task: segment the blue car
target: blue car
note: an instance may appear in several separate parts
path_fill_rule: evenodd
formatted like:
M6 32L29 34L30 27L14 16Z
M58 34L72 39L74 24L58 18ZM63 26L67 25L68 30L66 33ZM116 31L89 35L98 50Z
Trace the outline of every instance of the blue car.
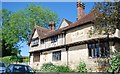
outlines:
M2 62L0 62L0 74L4 74L6 71L6 67L4 63Z
M35 72L31 67L27 65L17 64L11 64L7 67L6 74L35 74Z

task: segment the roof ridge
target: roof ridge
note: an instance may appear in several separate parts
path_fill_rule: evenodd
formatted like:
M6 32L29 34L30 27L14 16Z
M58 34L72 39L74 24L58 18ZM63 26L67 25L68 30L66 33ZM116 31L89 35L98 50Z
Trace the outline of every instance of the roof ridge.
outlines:
M46 30L50 30L48 29L47 28L36 25L35 28L41 28Z
M72 23L72 22L64 18L65 20L68 24Z

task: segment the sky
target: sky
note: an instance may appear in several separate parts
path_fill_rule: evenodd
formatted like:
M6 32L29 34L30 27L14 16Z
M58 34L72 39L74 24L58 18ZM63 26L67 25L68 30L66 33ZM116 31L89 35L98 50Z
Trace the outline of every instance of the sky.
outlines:
M76 20L77 15L77 11L76 2L2 2L2 8L4 8L12 11L15 12L25 8L29 5L32 4L40 5L41 6L46 7L55 12L56 12L56 13L59 17L60 18L60 22L58 24L59 26L60 24L61 23L63 18L65 18L69 20L70 21L75 22ZM27 42L25 42L21 44L22 48L20 48L22 56L29 56L29 46L27 46ZM94 2L83 2L85 5L85 14L88 14L91 9L93 8L94 4Z

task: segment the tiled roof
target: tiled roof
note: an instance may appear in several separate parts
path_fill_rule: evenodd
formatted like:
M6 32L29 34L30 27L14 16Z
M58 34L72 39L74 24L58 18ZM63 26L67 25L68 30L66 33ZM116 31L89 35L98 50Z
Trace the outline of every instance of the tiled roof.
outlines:
M95 18L100 15L101 12L98 10L93 10L88 14L87 14L82 18L77 21L70 24L71 25L67 27L66 30L71 29L71 28L79 26L84 25L89 22L94 22Z
M84 15L84 17L80 19L75 22L71 22L65 19L69 25L65 27L61 28L60 28L57 30L51 30L41 27L38 26L33 29L33 33L32 34L34 34L34 30L37 30L38 34L40 37L40 39L43 39L48 38L52 36L60 34L65 31L78 26L86 25L86 23L94 22L95 18L101 14L102 13L98 10L93 10L88 14ZM30 43L33 35L31 35L29 42L28 40L28 46Z
M37 30L38 35L42 38L50 31L52 30L50 30L39 26L35 26L33 30L32 31L32 35L31 33L30 37L28 41L28 45L30 45L31 41L35 31Z
M60 27L63 21L64 21L64 19L69 26L72 22L64 18L63 18L61 23L59 27L57 28L60 29Z
M43 37L42 38L42 39L50 37L54 35L56 35L62 33L62 32L70 29L78 26L84 25L89 22L93 22L98 15L100 15L100 11L96 10L92 10L89 14L85 15L84 17L79 20L75 22L71 22L65 19L69 24L70 25L62 28L57 29L59 30L54 30L49 32Z
M64 20L69 24L73 23L72 22L66 19Z

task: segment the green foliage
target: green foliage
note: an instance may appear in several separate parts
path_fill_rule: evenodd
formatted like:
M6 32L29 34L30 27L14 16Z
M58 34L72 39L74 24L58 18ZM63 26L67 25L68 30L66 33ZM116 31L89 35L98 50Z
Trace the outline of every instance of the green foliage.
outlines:
M51 10L40 6L34 5L29 5L29 6L25 8L15 12L10 11L6 9L4 9L0 10L0 17L2 17L2 19L0 19L1 22L2 20L2 25L0 25L0 34L1 32L0 38L2 41L2 49L1 49L2 51L7 50L11 50L7 52L10 53L2 56L11 55L11 51L12 52L17 55L20 52L16 52L16 49L18 50L21 46L19 42L28 41L29 38L33 28L34 28L35 24L36 25L42 26L48 28L48 22L51 21L55 21L55 23L58 23L59 19L56 13L52 11ZM15 50L13 50L14 48Z
M7 67L11 62L10 60L11 56L5 56L7 57L0 58L0 61L4 62Z
M6 66L7 66L12 63L19 62L23 62L21 58L16 56L4 56L6 57L2 57L1 56L0 61L4 62Z
M95 3L94 9L100 10L102 14L98 17L97 18L94 22L95 24L95 30L93 34L95 33L102 34L109 34L107 33L111 34L115 33L115 29L117 28L120 29L120 20L119 22L120 18L120 13L119 15L120 11L120 3L118 2L99 2Z
M77 71L80 72L87 72L86 63L85 65L84 61L80 61L79 66L78 64Z
M62 66L56 66L57 70L56 68L56 72L76 72L73 70L69 69L69 67L68 66L64 66L60 65Z
M45 63L47 64L43 64L41 68L41 71L51 72L55 72L56 70L55 65L54 65L51 63Z
M120 72L120 52L117 52L110 60L110 65L109 72L115 72L113 73Z
M64 66L58 66L54 65L51 63L45 63L47 64L43 64L42 68L41 66L41 71L50 72L75 72L72 70L68 68L70 67Z
M22 60L24 61L22 62L29 62L30 60L30 58L26 58Z
M10 61L12 62L10 63L17 62L17 57L15 56L11 56Z

